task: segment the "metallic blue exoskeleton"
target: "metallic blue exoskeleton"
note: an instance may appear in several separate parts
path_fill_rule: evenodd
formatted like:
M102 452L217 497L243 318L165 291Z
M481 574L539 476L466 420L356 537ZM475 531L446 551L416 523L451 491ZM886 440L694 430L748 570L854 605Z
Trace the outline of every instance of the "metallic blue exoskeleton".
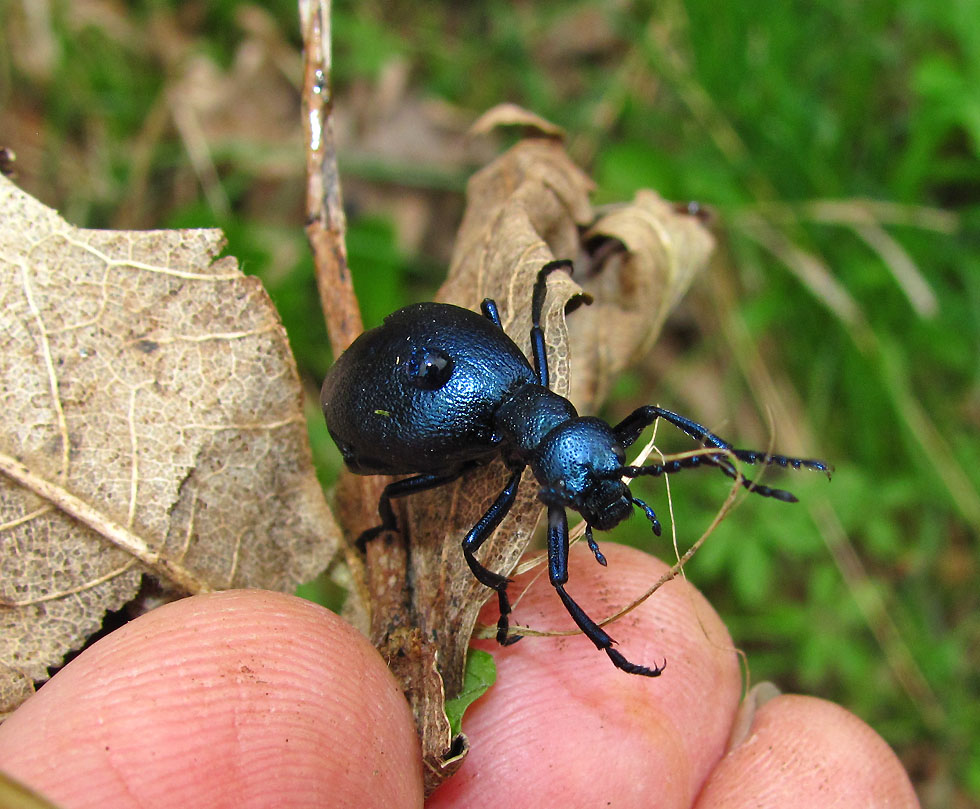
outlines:
M548 509L549 578L578 627L622 671L657 677L663 668L632 663L613 647L614 641L566 592L568 545L567 507L579 512L587 523L586 538L598 562L606 564L591 531L611 529L640 507L658 536L662 528L652 508L633 495L623 479L672 473L707 464L738 480L733 460L830 471L824 462L738 449L686 417L652 405L639 408L614 427L595 417L580 417L569 400L549 390L544 336L540 324L549 273L572 268L566 260L547 263L539 273L532 297L532 364L503 330L495 302L484 299L481 314L448 304L422 303L401 309L361 336L338 358L322 385L321 403L329 431L351 471L360 474L412 475L387 485L378 504L382 524L366 532L357 541L362 545L382 531L398 529L390 500L445 485L477 465L501 455L511 473L503 491L462 541L464 557L478 581L497 592L500 611L496 638L504 645L520 638L508 634L510 606L507 594L508 578L485 568L474 555L513 506L523 472L530 467L540 487L538 497ZM673 424L709 449L704 455L645 466L625 466L625 450L659 417ZM791 493L740 478L744 486L755 493L790 503L796 499Z

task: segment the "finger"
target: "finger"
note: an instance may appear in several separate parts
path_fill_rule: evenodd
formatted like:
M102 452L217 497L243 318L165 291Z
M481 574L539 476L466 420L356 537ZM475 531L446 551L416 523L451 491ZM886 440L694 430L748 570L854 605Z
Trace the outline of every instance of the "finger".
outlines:
M803 696L778 696L763 705L756 713L750 730L741 742L725 756L712 774L696 805L696 809L765 809L790 806L800 809L835 807L862 807L883 806L912 809L919 805L910 781L897 757L880 736L858 718L838 705L815 698Z
M421 805L421 776L419 747L408 705L374 648L346 622L321 607L294 597L263 591L232 591L185 599L154 610L106 637L69 664L0 727L0 767L65 807L228 806L244 807L346 805L387 807Z
M429 807L523 806L531 794L548 806L604 806L611 800L618 807L688 807L723 751L740 694L740 678L736 655L722 622L700 594L683 579L667 584L641 606L605 629L619 642L618 649L632 661L650 666L667 661L660 678L649 678L621 672L582 635L556 638L529 637L508 648L480 644L494 654L498 668L497 683L464 717L463 729L472 747L459 773L432 796ZM570 555L569 593L597 620L606 617L643 592L667 569L661 561L627 547L605 544L608 567L599 567L585 547L575 547ZM514 609L515 621L539 629L562 630L575 628L545 575L537 579ZM519 577L509 588L515 597L523 591L532 574ZM492 611L483 613L483 620L492 625L496 618Z

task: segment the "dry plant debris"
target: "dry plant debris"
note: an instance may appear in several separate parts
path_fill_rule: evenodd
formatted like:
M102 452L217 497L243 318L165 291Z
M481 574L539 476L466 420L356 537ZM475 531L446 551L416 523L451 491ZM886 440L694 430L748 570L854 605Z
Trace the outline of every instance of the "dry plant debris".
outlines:
M540 267L554 258L576 259L576 279L553 275L543 318L553 390L572 397L581 412L592 410L611 375L654 339L669 311L707 260L714 242L702 222L677 210L651 192L641 192L635 200L602 214L595 212L587 199L592 183L571 161L554 129L539 127L524 111L494 110L487 114L492 123L522 126L528 136L470 179L466 208L448 278L436 298L476 310L485 296L497 300L506 332L528 352L531 290ZM362 618L369 635L399 678L417 716L429 791L458 769L466 750L465 736L453 738L442 706L461 689L466 653L480 608L492 592L474 580L463 559L459 543L501 490L507 471L498 461L451 485L405 499L402 536L383 536L368 544L366 568L353 576L363 587L352 595L348 614ZM511 572L526 549L541 509L533 477L527 474L514 507L480 552L482 563L494 571ZM376 499L339 516L354 537L365 525L365 515L376 509ZM339 485L340 499L355 490L349 476ZM576 346L575 372L570 373L572 345ZM571 387L577 373L583 381ZM568 327L564 317L573 310Z
M106 613L134 600L146 573L173 595L236 587L289 590L323 570L337 547L338 532L313 472L297 373L279 318L257 278L243 276L230 256L216 260L223 238L214 230L125 232L76 229L7 180L0 177L0 372L4 403L0 457L0 711L11 711L68 651L79 648L100 626Z

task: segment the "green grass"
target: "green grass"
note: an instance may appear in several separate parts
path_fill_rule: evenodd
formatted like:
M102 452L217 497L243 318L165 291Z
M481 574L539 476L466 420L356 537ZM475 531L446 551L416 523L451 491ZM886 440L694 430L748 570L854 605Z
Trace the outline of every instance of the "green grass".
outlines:
M574 156L596 177L598 202L622 199L645 184L670 197L715 205L724 234L719 260L695 285L651 360L622 380L607 412L620 415L641 402L658 401L700 418L723 413L719 432L766 445L771 407L780 445L830 459L838 469L832 484L803 474L787 482L804 504L791 508L752 498L734 512L689 566L688 575L716 604L748 658L752 678L840 701L873 724L899 751L928 806L965 806L980 799L980 623L977 538L980 513L980 44L974 4L909 0L811 4L686 2L485 4L339 3L334 11L337 102L361 128L343 162L350 213L349 256L369 324L402 303L431 294L448 259L448 238L459 217L467 160L407 160L396 149L401 121L440 110L441 120L468 119L504 99L520 103L566 127ZM147 2L126 9L54 3L50 18L26 15L26 1L0 6L0 138L18 153L21 184L78 224L96 227L220 226L247 270L263 276L282 314L311 391L330 363L302 229L303 155L298 136L298 41L293 3ZM679 477L672 488L681 542L694 540L725 496L725 482ZM174 106L190 89L221 92L202 116L203 152L175 122ZM406 117L372 120L379 86L393 87ZM615 536L669 556L638 521ZM328 478L338 463L321 431L313 437ZM428 225L410 234L410 202L429 211ZM663 493L650 484L649 495L664 513ZM265 60L249 74L247 58Z

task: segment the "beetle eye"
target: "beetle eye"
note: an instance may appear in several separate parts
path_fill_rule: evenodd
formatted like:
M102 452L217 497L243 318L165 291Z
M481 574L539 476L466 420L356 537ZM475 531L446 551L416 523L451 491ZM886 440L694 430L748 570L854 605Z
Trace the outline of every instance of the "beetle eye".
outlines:
M405 365L411 382L415 386L424 390L435 390L441 388L449 379L453 371L454 363L450 356L444 351L438 348L424 348L415 352Z

